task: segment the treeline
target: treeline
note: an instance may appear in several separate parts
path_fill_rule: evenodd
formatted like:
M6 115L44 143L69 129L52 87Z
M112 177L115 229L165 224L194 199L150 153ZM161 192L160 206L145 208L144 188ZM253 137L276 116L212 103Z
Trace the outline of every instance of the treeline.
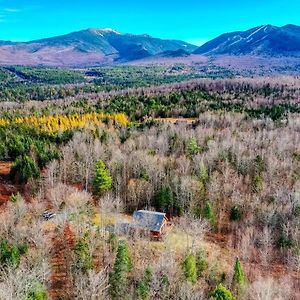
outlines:
M103 85L112 86L116 89L126 88L143 87L157 85L174 83L197 78L205 77L197 72L195 68L181 64L176 64L169 66L157 66L153 65L145 66L121 66L98 68L92 69L86 72L86 75L95 77L94 83L97 85Z
M106 67L87 70L79 70L55 68L35 67L23 67L19 66L13 67L4 67L0 69L0 97L1 101L11 101L22 102L30 100L35 100L39 101L61 99L78 95L93 93L94 94L103 91L119 90L129 88L143 87L168 83L178 82L198 77L193 69L185 66L179 66L175 65L168 67L160 67L156 66L142 67L129 66L110 68Z
M29 83L58 84L56 85L65 84L69 84L82 83L86 82L84 75L81 71L78 71L70 69L55 68L35 67L26 67L18 66L16 67L6 67L5 69L9 71L19 77L20 79L25 80Z
M173 92L169 94L158 96L141 96L137 97L133 96L129 97L119 96L113 98L105 105L105 109L110 112L124 112L132 118L138 120L143 117L158 117L163 118L170 117L179 118L177 117L196 118L202 113L207 111L234 112L244 113L252 118L271 118L273 121L286 119L289 113L300 113L300 106L297 104L281 104L267 105L263 104L252 107L251 104L244 101L240 103L236 103L225 100L219 95L206 92L183 91L185 92Z
M300 83L297 78L288 77L284 78L266 81L262 79L203 80L159 86L160 87L136 88L119 91L103 91L99 86L89 85L66 88L53 86L44 88L46 93L45 99L54 99L50 101L46 101L42 104L34 103L19 105L13 105L16 113L20 107L20 113L44 113L60 114L66 111L70 113L74 112L107 111L112 113L123 112L135 120L147 117L196 117L206 111L225 111L244 112L250 117L261 118L268 117L274 120L285 119L288 113L299 113ZM5 104L1 113L11 114L11 105ZM40 94L30 91L30 99L40 98ZM62 101L51 102L57 98L62 98ZM43 91L43 87L35 87L39 89ZM15 89L16 94L19 89Z
M103 87L89 84L85 85L70 85L72 86L64 85L44 85L33 83L35 84L28 84L23 83L8 84L4 86L0 86L0 97L1 101L12 102L26 102L31 100L40 101L51 100L64 99L70 97L75 97L75 96L87 93L97 93L102 91L111 90L111 87Z
M198 78L218 78L218 76L207 75L195 67L186 66L178 64L168 66L122 66L111 68L107 67L84 70L61 69L37 67L38 68L24 67L12 67L2 68L0 74L3 78L0 82L2 101L17 101L38 100L42 101L47 100L60 99L68 97L83 96L91 93L96 94L103 91L121 90L131 88L140 88L153 87L151 92L160 91L165 93L181 90L201 91L224 96L226 100L253 101L260 101L264 99L273 100L292 100L299 95L299 83L296 78L286 77L264 80L260 78L250 79L252 78L244 79L239 78L233 79L203 79L178 85L177 83L189 80L194 80ZM164 84L172 84L169 86L157 87Z

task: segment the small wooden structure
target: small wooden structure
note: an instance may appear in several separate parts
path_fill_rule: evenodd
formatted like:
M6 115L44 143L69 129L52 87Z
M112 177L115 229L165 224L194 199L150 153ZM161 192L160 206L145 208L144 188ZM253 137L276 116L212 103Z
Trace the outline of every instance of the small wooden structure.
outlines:
M167 218L165 213L157 212L143 210L139 210L134 212L133 216L133 220L132 224L133 228L145 234L149 234L150 232L150 236L151 238L160 239L166 233L171 226L168 219Z

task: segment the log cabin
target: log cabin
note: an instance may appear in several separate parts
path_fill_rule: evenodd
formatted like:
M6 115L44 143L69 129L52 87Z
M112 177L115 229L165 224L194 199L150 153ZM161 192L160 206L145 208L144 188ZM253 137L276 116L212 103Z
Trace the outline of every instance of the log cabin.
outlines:
M139 230L143 232L145 234L149 233L151 238L158 239L162 238L163 235L168 231L167 228L171 226L170 225L168 218L167 218L165 213L157 212L143 210L139 210L134 212L133 217L133 222L132 224L134 228Z

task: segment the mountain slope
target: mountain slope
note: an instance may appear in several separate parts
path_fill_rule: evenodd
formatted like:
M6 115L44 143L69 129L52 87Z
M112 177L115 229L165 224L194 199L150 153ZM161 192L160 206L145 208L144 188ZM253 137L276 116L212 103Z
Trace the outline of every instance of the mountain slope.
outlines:
M200 47L194 52L195 54L216 55L256 55L279 56L300 56L300 27L295 25L287 25L282 27L278 27L270 25L264 25L262 26L256 27L246 31L241 31L224 34L208 42Z
M0 42L0 64L20 64L33 65L40 64L44 65L69 66L85 66L112 63L116 61L129 61L148 57L162 52L183 50L189 52L193 52L197 47L185 42L174 40L165 40L145 35L122 34L112 29L89 29L60 36L21 43L5 42L7 41Z

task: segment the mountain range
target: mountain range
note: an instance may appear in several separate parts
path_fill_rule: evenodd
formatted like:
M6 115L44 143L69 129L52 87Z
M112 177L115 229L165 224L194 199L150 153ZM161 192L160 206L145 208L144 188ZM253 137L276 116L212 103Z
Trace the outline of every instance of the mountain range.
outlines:
M300 57L300 27L295 25L287 25L282 27L278 27L270 25L264 25L244 31L241 31L223 34L199 47L183 41L161 39L152 37L146 34L142 35L124 34L109 28L105 29L100 29L92 28L60 36L25 42L0 41L0 65L37 65L60 66L90 66L148 60L159 62L160 59L172 58L173 60L178 57L182 60L189 59L189 56L219 57L224 56L247 56L272 57Z
M194 53L208 55L250 55L277 56L300 56L300 27L295 25L287 25L282 27L278 27L270 25L264 25L262 26L256 27L246 31L241 31L229 33L226 33L206 43L197 49Z
M104 29L99 29L93 28L60 36L38 40L27 42L12 42L0 41L0 64L26 64L33 65L37 64L50 65L83 66L106 64L141 59L162 53L167 51L176 52L180 50L190 53L197 49L197 47L186 42L175 40L166 40L152 37L146 34L142 35L122 34L110 28Z

